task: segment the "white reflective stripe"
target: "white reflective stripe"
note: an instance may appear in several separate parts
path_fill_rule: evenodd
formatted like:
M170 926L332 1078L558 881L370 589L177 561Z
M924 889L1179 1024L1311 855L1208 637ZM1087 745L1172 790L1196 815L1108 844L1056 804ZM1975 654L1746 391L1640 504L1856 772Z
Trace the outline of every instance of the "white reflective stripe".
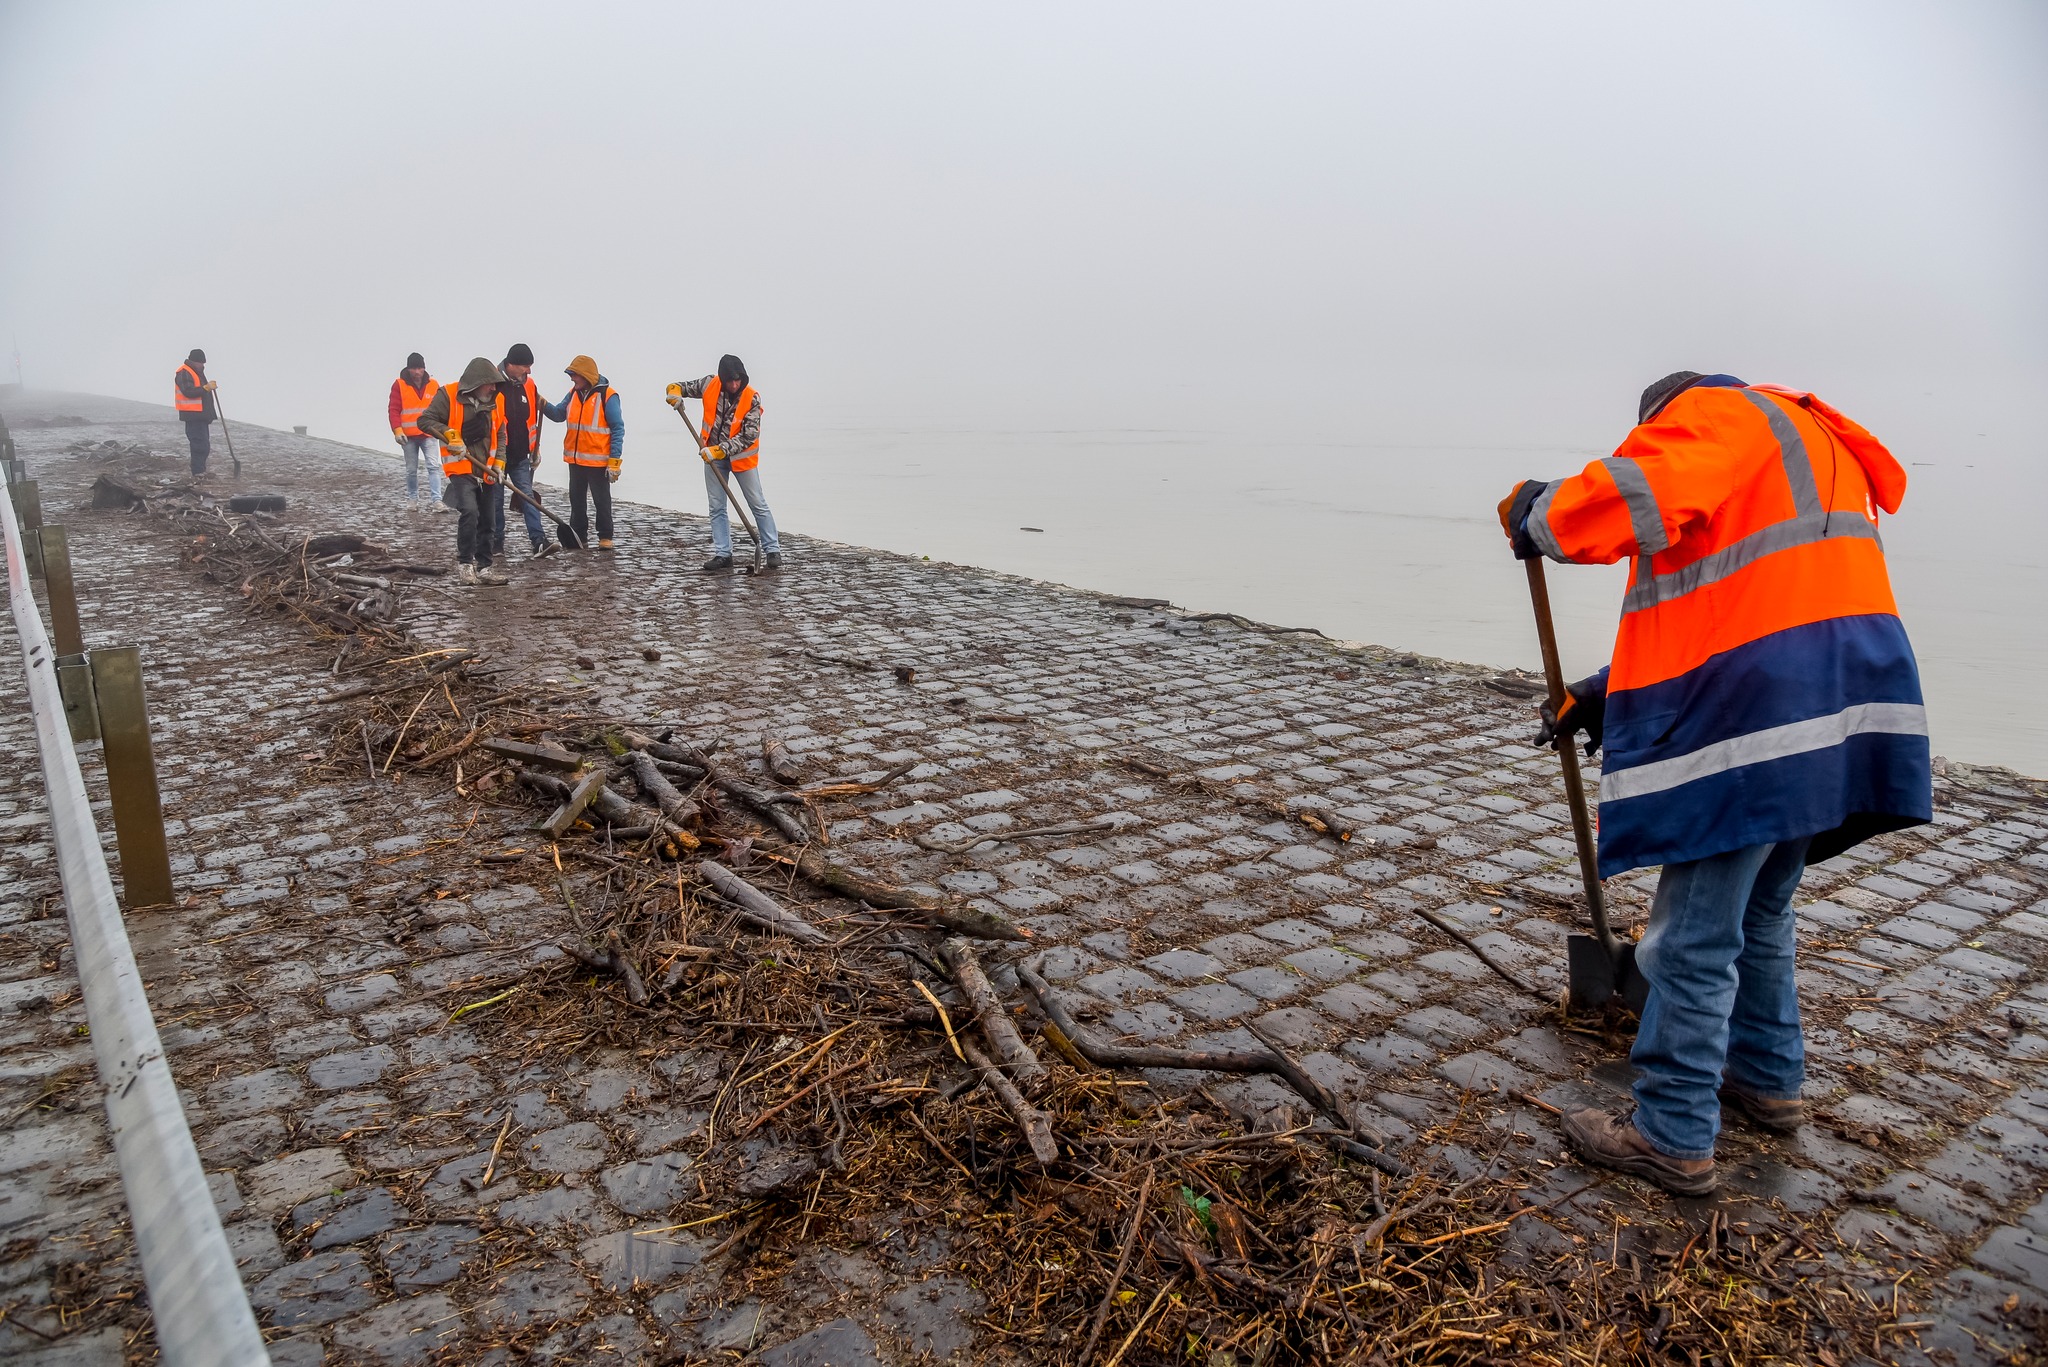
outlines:
M1544 556L1561 563L1569 563L1554 535L1548 520L1550 507L1562 481L1553 481L1534 500L1524 523L1524 527L1533 543Z
M1656 498L1639 463L1629 457L1609 457L1600 462L1610 475L1629 512L1633 534L1641 554L1653 555L1667 548L1671 542L1663 526Z
M1794 423L1778 403L1762 394L1745 388L1737 391L1763 413L1780 448L1781 463L1791 492L1796 516L1819 516L1823 511L1811 462L1802 437Z
M1603 774L1598 794L1602 802L1619 801L1665 791L1734 769L1837 746L1853 735L1875 733L1925 736L1927 731L1924 705L1907 703L1868 703L1851 706L1840 712L1738 736L1674 758Z
M1718 581L1771 554L1829 539L1852 538L1878 539L1877 530L1861 513L1844 509L1840 523L1820 514L1793 518L1763 528L1682 568L1659 575L1638 573L1624 598L1624 616L1680 598L1707 584Z

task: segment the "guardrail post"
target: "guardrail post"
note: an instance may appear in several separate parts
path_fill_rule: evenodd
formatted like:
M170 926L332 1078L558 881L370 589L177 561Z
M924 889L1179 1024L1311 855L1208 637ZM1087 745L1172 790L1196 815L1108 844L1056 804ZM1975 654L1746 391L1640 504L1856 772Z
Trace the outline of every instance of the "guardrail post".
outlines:
M66 530L61 524L42 527L39 537L43 573L50 612L54 648L59 656L80 654L84 649Z
M139 652L134 646L95 650L88 655L112 806L113 821L121 860L124 891L129 908L167 904L175 900L145 700Z
M41 577L43 570L39 537L27 534L40 530L42 522L38 482L31 480L19 480L8 486L18 527L23 531L22 550L31 577Z

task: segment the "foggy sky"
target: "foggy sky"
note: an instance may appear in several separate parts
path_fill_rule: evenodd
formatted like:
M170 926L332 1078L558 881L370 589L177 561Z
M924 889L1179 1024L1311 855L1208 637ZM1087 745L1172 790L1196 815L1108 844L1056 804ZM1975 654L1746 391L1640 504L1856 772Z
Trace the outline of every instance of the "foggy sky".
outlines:
M1813 387L1878 431L1938 434L1963 385L2038 389L2048 361L2048 8L2035 3L1243 5L433 4L6 4L0 11L0 379L30 382L168 402L171 370L192 345L206 348L231 415L385 447L383 396L406 351L423 350L438 375L527 340L552 391L570 354L594 354L647 436L680 443L658 389L734 350L746 359L783 434L852 426L1207 429L1253 434L1280 415L1307 439L1613 444L1644 382L1681 365Z

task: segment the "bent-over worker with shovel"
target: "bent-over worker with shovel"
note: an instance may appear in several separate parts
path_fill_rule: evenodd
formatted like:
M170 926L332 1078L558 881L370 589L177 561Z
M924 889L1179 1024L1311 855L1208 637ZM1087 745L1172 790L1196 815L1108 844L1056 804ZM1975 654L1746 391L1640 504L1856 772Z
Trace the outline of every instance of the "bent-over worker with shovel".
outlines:
M498 387L506 381L502 372L484 357L469 361L456 385L443 385L417 419L420 429L441 441L444 503L458 514L457 539L458 582L465 585L502 585L509 581L492 567L491 552L496 535L496 500L490 487L503 475L506 444L504 407Z
M667 402L680 411L684 399L702 399L702 448L713 545L711 558L700 568L707 573L728 570L733 566L726 474L736 482L756 521L769 570L780 569L779 534L763 492L759 469L762 404L739 357L729 354L721 356L716 374L697 380L672 383L667 386Z
M1633 1118L1580 1107L1562 1116L1565 1136L1589 1161L1635 1174L1679 1194L1705 1194L1716 1185L1714 1150L1724 1104L1768 1131L1791 1132L1803 1121L1804 1050L1794 975L1795 919L1790 903L1805 868L1873 836L1931 820L1931 763L1916 660L1896 610L1878 532L1878 512L1896 513L1907 485L1902 467L1876 437L1809 393L1682 370L1651 385L1641 398L1638 424L1612 456L1560 481L1523 481L1499 506L1515 556L1587 565L1634 560L1611 666L1571 687L1557 712L1546 706L1536 744L1566 745L1583 729L1588 753L1607 748L1599 790L1598 872L1604 879L1648 864L1664 867L1635 963L1649 988L1631 1061L1638 1070Z

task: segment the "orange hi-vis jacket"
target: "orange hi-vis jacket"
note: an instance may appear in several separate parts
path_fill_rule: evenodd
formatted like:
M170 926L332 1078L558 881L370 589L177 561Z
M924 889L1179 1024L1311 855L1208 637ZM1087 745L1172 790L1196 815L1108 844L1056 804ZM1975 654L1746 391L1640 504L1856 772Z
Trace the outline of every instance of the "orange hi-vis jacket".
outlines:
M426 379L424 390L415 389L401 376L395 381L400 411L400 428L404 435L415 437L423 435L417 424L418 419L441 387L439 382L430 377Z
M539 457L538 445L543 418L537 385L530 374L523 382L526 399L527 452L529 460L537 465ZM502 417L504 406L500 390L500 411Z
M710 444L741 435L745 418L754 405L755 391L751 385L744 388L734 403L728 431L723 439L714 432L722 381L714 376L706 381L702 393L702 430L705 443ZM758 465L760 450L758 441L730 458L730 469L736 473L753 469Z
M463 438L464 419L469 409L458 390L448 385L450 416L445 428L454 441L442 440L442 469L445 477L474 474L474 463L468 458L468 447ZM492 403L491 430L488 450L493 453L499 450L506 419L502 394L494 394Z
M607 467L611 458L611 431L606 411L606 401L611 391L608 385L601 384L580 395L573 392L568 397L563 451L565 462L590 467Z
M1931 820L1931 773L1926 721L1916 663L1894 603L1879 534L1878 512L1895 513L1904 496L1906 473L1877 438L1811 394L1713 375L1682 391L1606 458L1544 489L1531 505L1525 531L1544 555L1563 562L1605 564L1630 556L1634 565L1608 675L1600 807L1600 871L1604 877L1644 865L1689 861L1760 844L1813 836L1807 857L1815 863L1875 834Z
M189 375L195 390L204 384L197 372L189 362L181 365L174 374L174 397L176 409L180 412L205 412L205 394L200 393L189 396L184 392L184 388L176 383L176 375Z

